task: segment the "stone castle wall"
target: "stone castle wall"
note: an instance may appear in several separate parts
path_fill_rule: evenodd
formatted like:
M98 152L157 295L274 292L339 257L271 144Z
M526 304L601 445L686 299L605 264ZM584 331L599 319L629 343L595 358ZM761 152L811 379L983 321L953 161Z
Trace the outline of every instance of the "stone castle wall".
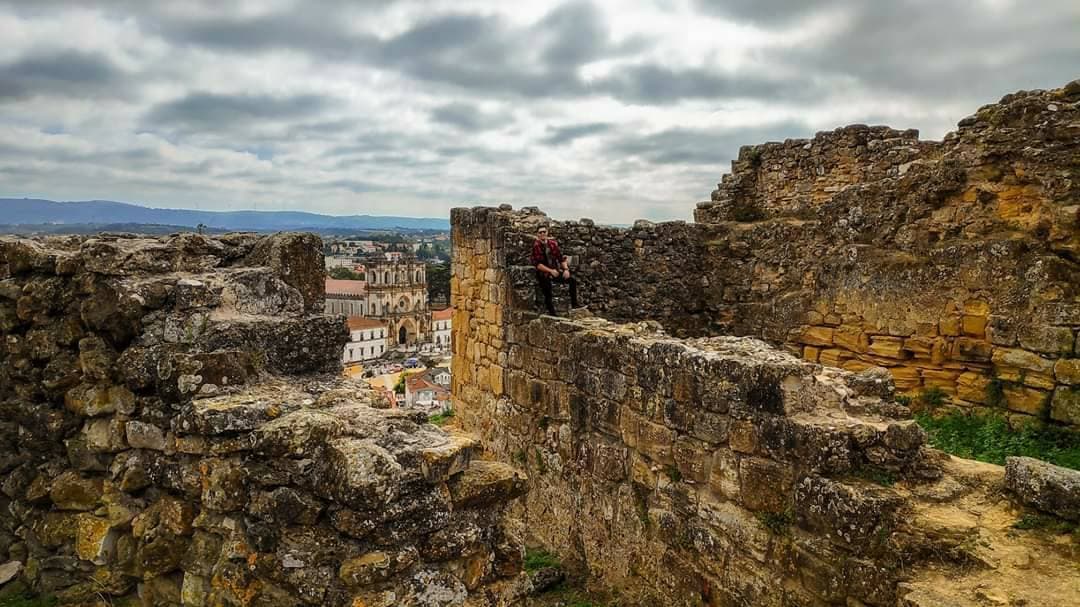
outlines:
M374 409L367 389L340 379L340 349L348 337L343 318L321 314L323 291L321 243L311 235L231 235L216 239L184 235L162 239L100 238L0 239L0 559L3 594L20 587L59 598L66 605L110 605L126 597L146 606L267 606L312 605L389 606L510 605L520 593L521 546L501 521L507 503L524 490L524 480L509 465L471 460L478 443L468 436L445 433L412 412Z
M807 359L856 371L874 365L890 368L900 389L914 395L939 389L954 406L1007 412L1016 420L1035 415L1068 424L1080 424L1080 401L1077 333L1080 328L1080 82L1058 90L1016 93L977 111L939 144L921 144L909 134L853 126L812 139L744 148L711 202L698 205L697 220L715 225L723 231L714 241L712 283L724 288L710 297L733 333L758 335L787 344ZM862 172L845 170L837 182L835 167L866 166Z
M853 125L830 132L820 132L811 140L797 139L740 148L738 158L732 162L731 173L725 175L708 202L700 204L695 216L698 222L707 223L732 220L752 220L781 215L796 216L812 214L814 209L848 186L903 175L915 160L935 155L940 147L938 143L920 141L916 130L899 131L886 127L868 127L864 125Z
M564 562L582 566L595 584L617 593L628 605L888 605L923 606L951 604L937 592L930 573L959 577L976 557L967 550L982 538L976 513L994 507L1009 521L1020 514L1000 496L1003 472L994 465L978 472L976 481L945 456L925 447L923 432L894 398L892 376L879 369L856 374L807 362L748 337L671 338L654 321L620 324L597 318L562 319L534 313L531 292L519 277L520 233L514 224L539 220L534 213L490 208L454 209L454 328L453 389L458 420L499 460L528 470L529 492L511 512L535 542L555 551ZM1036 593L1062 593L1061 583L1047 581ZM955 584L969 595L983 580ZM1046 572L1067 565L1050 556ZM1027 501L1050 504L1054 498L1030 497Z
M918 142L914 133L855 126L803 141L745 150L713 201L698 208L697 224L637 222L630 230L550 220L536 209L480 208L453 210L454 394L461 421L500 459L529 469L529 493L513 512L538 542L585 568L597 585L618 591L632 605L976 605L999 599L1051 604L1077 592L1074 553L1022 542L1007 523L1022 514L1015 502L1002 499L1003 470L948 458L930 449L894 389L942 405L1078 425L1076 368L1080 302L1080 82L1061 89L1014 94L980 111L940 144ZM582 303L603 320L572 312L569 321L543 316L527 254L537 226L547 224L567 255L576 256ZM1069 519L1077 505L1047 507L1058 498L1026 496L1026 488L1055 486L1055 496L1074 495L1075 472L1012 472L1008 485L1028 503ZM1038 571L1002 565L1018 550L1047 555ZM783 353L755 340L716 334L759 337L789 352Z
M1080 137L1080 83L1055 90L1018 93L981 109L941 142L919 142L915 132L857 126L819 134L816 138L744 147L711 202L699 204L696 224L638 222L631 230L597 226L589 222L553 222L530 208L506 218L503 226L516 303L536 310L535 279L526 264L535 226L548 222L566 254L577 257L583 304L605 318L618 321L657 320L674 335L750 335L787 347L807 360L857 371L876 365L890 369L901 392L971 410L1002 412L1018 423L1039 417L1070 425L1080 425Z

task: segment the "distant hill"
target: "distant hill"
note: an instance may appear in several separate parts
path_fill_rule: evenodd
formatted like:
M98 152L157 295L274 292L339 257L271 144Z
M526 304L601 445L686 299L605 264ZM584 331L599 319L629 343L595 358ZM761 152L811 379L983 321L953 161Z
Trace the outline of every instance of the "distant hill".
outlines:
M109 201L87 201L57 202L48 200L0 198L0 222L9 225L73 224L82 225L147 225L193 227L202 224L214 230L229 231L278 231L301 230L325 232L336 232L382 230L449 230L449 219L361 215L334 216L303 212L269 211L247 211L225 212L151 208L132 204Z

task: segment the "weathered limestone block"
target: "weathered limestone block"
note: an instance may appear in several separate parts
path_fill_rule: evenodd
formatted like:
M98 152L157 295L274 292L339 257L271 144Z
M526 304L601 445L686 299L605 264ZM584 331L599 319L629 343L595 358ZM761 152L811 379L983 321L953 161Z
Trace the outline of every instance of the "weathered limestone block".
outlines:
M815 346L830 346L834 344L834 339L835 329L831 327L815 326L810 326L803 331L800 340L804 344Z
M134 420L126 423L126 435L129 445L134 449L150 449L160 451L165 450L167 445L164 431L160 428L154 425Z
M1042 357L1036 354L1020 349L1000 348L996 348L993 353L992 360L994 364L1004 367L1011 367L1031 371L1045 375L1052 375L1055 362Z
M1080 521L1080 472L1056 466L1029 457L1009 457L1006 461L1005 471L1006 475L1005 482L1007 488L1015 493L1023 502L1039 509L1073 521Z
M1006 385L1003 390L1007 406L1010 410L1031 415L1042 415L1049 405L1050 393L1044 391L1022 386Z
M904 340L897 337L875 335L870 337L870 345L868 349L868 353L878 356L895 359L904 359L908 357L904 347Z
M1057 382L1065 384L1074 385L1080 384L1080 358L1064 358L1059 360L1055 363L1054 370L1054 376Z
M332 441L326 454L327 475L331 482L329 486L320 490L347 507L363 510L377 509L395 499L400 492L404 474L404 470L390 452L369 440L359 439L340 439Z
M1054 326L1036 325L1022 328L1018 335L1019 342L1022 347L1052 356L1072 353L1074 345L1074 336L1071 328Z
M739 466L740 490L741 503L747 508L754 511L782 512L788 509L794 480L794 472L791 466L762 458L746 457L740 459Z
M525 494L527 478L519 471L505 464L491 461L474 461L467 469L450 480L449 487L455 507L464 508L478 507L505 502Z
M798 483L795 490L795 510L802 525L809 529L827 534L832 541L844 546L855 548L867 545L881 529L895 526L895 518L902 503L899 497L882 488L866 486L855 487L821 477L807 477Z
M100 502L103 495L103 484L101 478L86 478L75 472L68 472L64 473L52 481L49 496L53 503L59 508L65 510L90 511L96 509Z
M1075 386L1060 386L1055 389L1053 393L1051 407L1051 417L1055 420L1070 424L1076 424L1080 423L1080 387Z
M83 384L68 391L64 398L65 407L70 411L81 416L94 417L119 412L130 415L135 409L135 395L124 386L98 386Z

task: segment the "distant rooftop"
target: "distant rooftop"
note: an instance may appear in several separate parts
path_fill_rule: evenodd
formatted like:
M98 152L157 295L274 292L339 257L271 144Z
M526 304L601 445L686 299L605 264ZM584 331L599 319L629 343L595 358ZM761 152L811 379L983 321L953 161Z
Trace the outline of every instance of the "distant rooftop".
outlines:
M325 282L325 291L328 296L333 295L352 295L354 296L366 294L366 281L332 279L328 278Z
M360 330L382 328L386 327L385 323L375 319L356 316L350 316L347 320L349 330Z

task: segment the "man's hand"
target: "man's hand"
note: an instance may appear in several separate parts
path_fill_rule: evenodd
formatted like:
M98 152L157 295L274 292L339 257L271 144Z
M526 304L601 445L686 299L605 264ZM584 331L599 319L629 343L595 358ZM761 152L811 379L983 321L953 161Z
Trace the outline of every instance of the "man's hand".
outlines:
M570 273L568 269L564 269L562 273L564 279L568 280L570 276Z
M559 271L555 269L550 269L549 271L552 277L558 277L559 275Z

